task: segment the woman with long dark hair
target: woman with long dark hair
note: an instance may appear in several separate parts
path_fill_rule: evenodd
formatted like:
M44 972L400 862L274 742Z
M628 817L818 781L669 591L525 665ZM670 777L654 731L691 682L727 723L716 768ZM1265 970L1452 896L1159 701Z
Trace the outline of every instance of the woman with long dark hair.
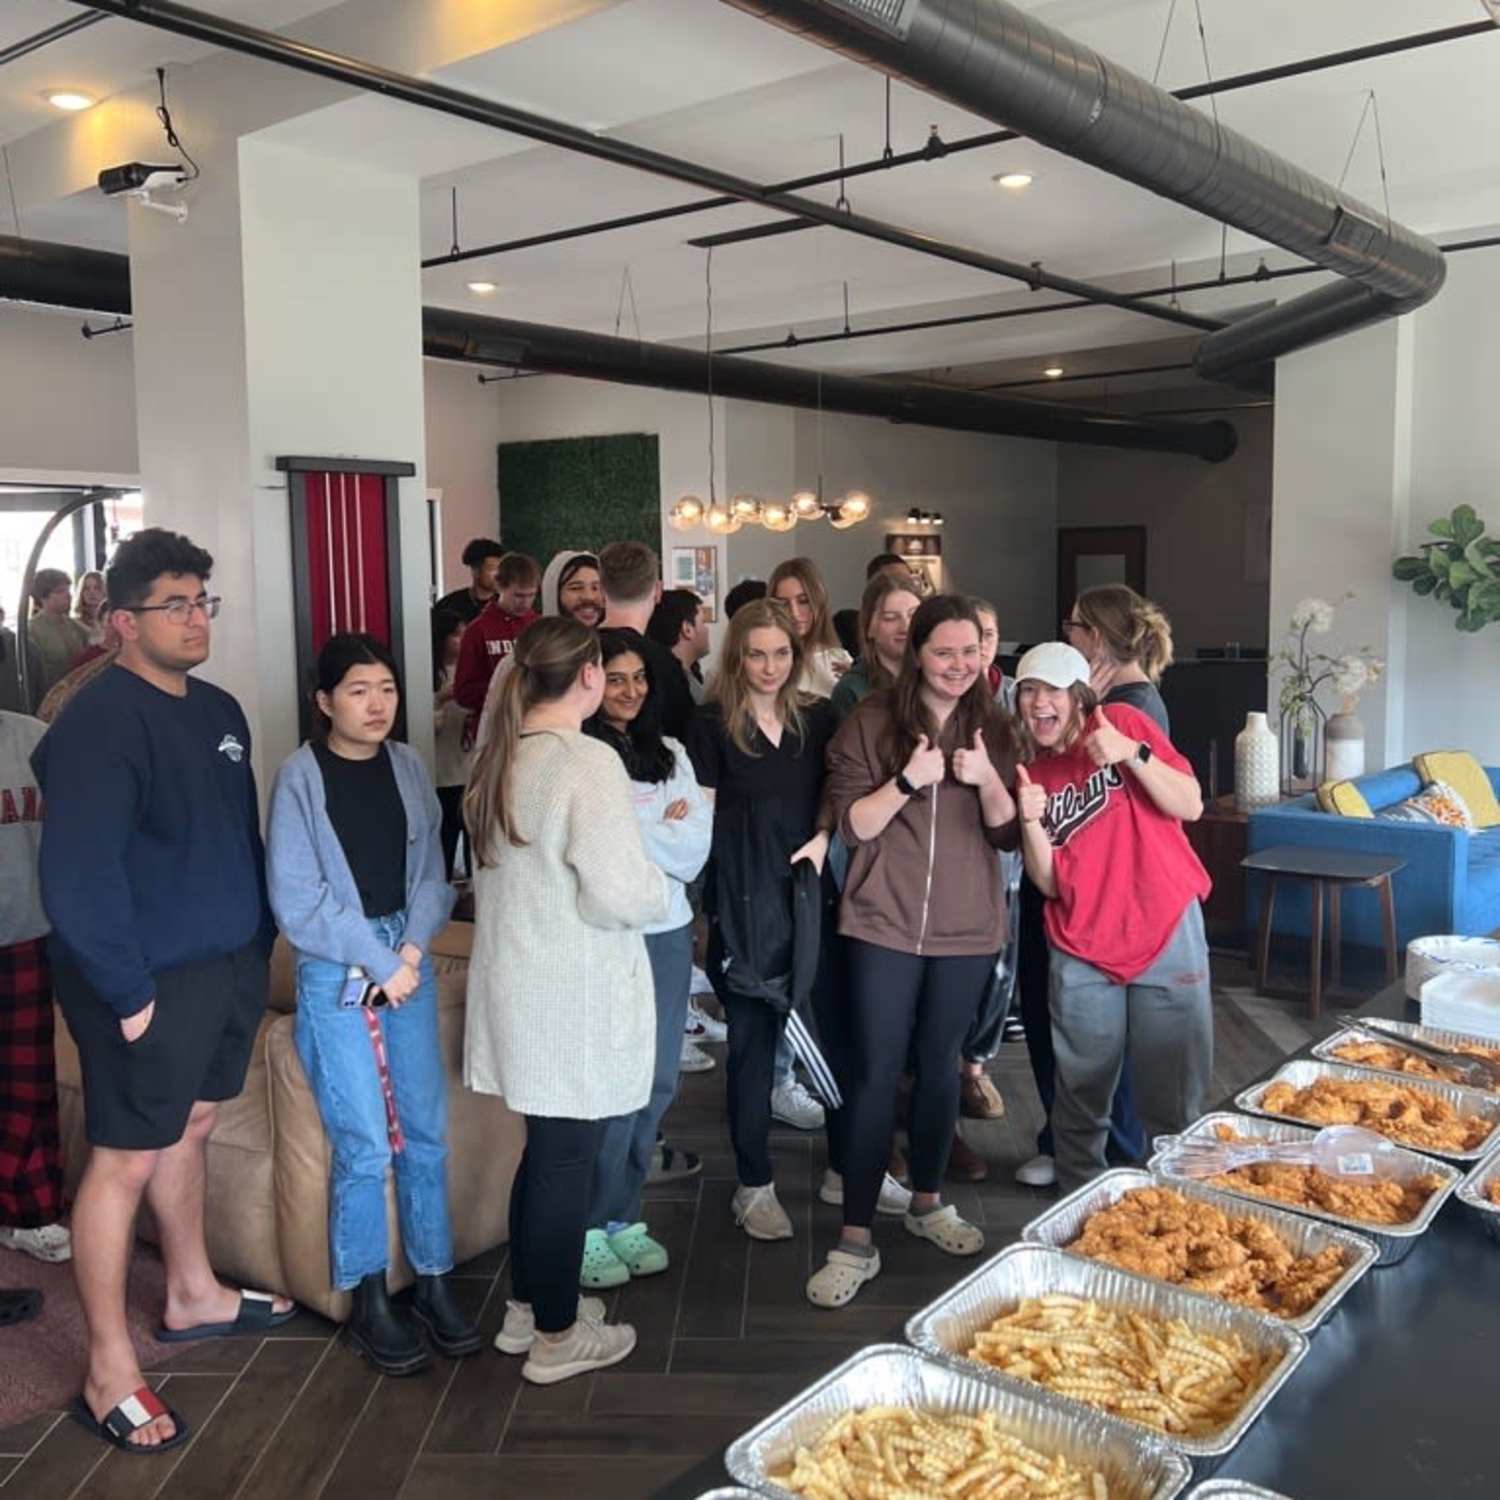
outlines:
M422 758L408 746L388 740L401 705L397 671L388 647L368 635L338 634L318 653L316 698L324 735L291 755L276 776L268 819L267 874L271 906L297 957L296 1044L332 1148L328 1235L333 1286L354 1293L347 1337L383 1375L414 1375L431 1364L427 1341L449 1358L476 1353L480 1347L479 1331L454 1301L445 1278L454 1258L447 1188L446 1085L438 1036L437 991L427 946L448 920L454 896L440 864L440 809ZM393 1168L403 1249L418 1279L409 1317L389 1302L385 1176Z
M604 685L599 711L584 723L584 731L612 748L624 764L645 854L668 878L671 905L665 917L642 928L656 999L655 1059L650 1098L640 1110L607 1122L595 1171L581 1280L585 1287L604 1288L667 1270L668 1254L642 1221L642 1190L651 1164L658 1128L676 1093L693 964L693 925L686 886L701 873L710 848L713 815L681 743L662 734L652 667L640 650L640 637L632 630L604 629L599 632Z
M473 750L463 745L468 714L452 697L458 657L466 624L460 612L439 606L432 611L432 630L436 791L442 812L441 838L444 874L451 877L461 837L464 833L462 807L464 791L473 759ZM472 862L465 839L465 873L472 874Z
M941 1185L959 1111L959 1052L990 981L1008 920L995 849L1015 845L1016 807L1007 785L1015 764L1012 731L997 710L980 666L979 620L967 599L942 594L923 602L911 620L906 658L893 689L867 697L843 724L829 751L828 800L850 857L839 916L850 975L843 1236L808 1286L807 1297L819 1307L843 1307L881 1268L871 1233L892 1125L897 1081L910 1056L914 1066L910 1136L912 1203L904 1219L906 1230L951 1255L974 1256L985 1245L982 1232L941 1202Z
M827 745L836 724L831 706L798 690L803 661L802 639L784 607L768 598L742 605L730 620L708 703L694 720L689 747L698 780L714 800L713 838L704 899L709 921L707 972L729 1021L727 1084L730 1122L740 1184L731 1205L736 1220L750 1237L763 1240L791 1238L792 1226L776 1196L769 1143L776 1050L785 1027L785 1012L752 991L793 972L795 957L792 924L794 865L809 859L821 880L830 834L820 815Z
M464 810L475 857L476 916L466 1018L465 1081L476 1092L500 1095L526 1119L528 1136L509 1205L512 1296L495 1346L507 1354L528 1354L522 1377L547 1385L620 1362L636 1346L633 1328L605 1323L603 1303L579 1296L579 1277L599 1149L610 1120L641 1111L651 1094L657 1031L651 965L641 931L669 915L669 881L644 852L626 769L618 752L582 731L600 706L605 685L598 636L571 618L541 619L521 634L495 704L491 726L471 774Z

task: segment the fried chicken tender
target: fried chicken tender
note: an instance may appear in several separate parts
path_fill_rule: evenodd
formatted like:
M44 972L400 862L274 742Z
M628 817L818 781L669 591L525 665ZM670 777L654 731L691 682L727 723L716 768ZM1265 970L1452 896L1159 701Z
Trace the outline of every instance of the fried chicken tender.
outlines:
M1275 1082L1263 1093L1262 1110L1320 1126L1352 1124L1370 1128L1401 1144L1441 1152L1474 1150L1490 1136L1493 1123L1479 1115L1464 1115L1440 1097L1388 1079L1352 1080L1324 1077L1301 1089L1287 1082Z
M1206 1180L1210 1186L1377 1225L1400 1225L1416 1219L1432 1194L1442 1186L1442 1179L1433 1173L1405 1182L1389 1179L1363 1180L1332 1176L1314 1167L1274 1163L1260 1163L1229 1170ZM1216 1139L1229 1143L1250 1142L1255 1138L1239 1135L1233 1128L1222 1123L1215 1128Z
M1375 1041L1353 1040L1333 1048L1333 1056L1344 1062L1448 1082L1463 1082L1457 1071L1390 1044ZM1500 1060L1500 1049L1471 1044L1459 1044L1450 1049L1460 1054Z
M1075 1253L1131 1271L1283 1317L1296 1317L1314 1305L1347 1269L1343 1251L1333 1246L1316 1256L1299 1258L1274 1228L1248 1216L1229 1215L1216 1206L1164 1187L1133 1189L1112 1206L1089 1216L1079 1237L1068 1248Z
M1485 1191L1488 1201L1500 1207L1500 1177L1496 1177L1489 1182Z

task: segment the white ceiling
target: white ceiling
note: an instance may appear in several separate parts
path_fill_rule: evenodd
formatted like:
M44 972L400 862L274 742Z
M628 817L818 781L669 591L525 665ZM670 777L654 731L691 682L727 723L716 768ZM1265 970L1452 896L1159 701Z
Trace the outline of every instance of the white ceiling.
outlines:
M884 80L865 69L712 0L625 0L438 73L440 80L768 183L835 166L841 131L851 161L878 156L884 141ZM1392 213L1438 236L1500 221L1500 35L1439 46L1228 94L1217 100L1222 120L1319 175L1338 181L1369 92L1377 91ZM850 180L847 195L859 212L1074 276L1157 284L1175 259L1185 279L1219 259L1217 223L1023 141ZM463 245L508 239L696 199L699 191L366 96L281 127L305 144L340 155L362 150L423 177L423 253L449 249L449 188L458 187ZM426 301L606 332L614 328L627 269L644 337L701 340L705 254L686 241L776 217L743 205L426 272ZM984 273L823 228L719 249L713 257L717 344L794 327L803 334L841 326L845 281L855 325L1025 304L1034 294ZM1210 60L1218 77L1481 18L1480 0L1201 0ZM1062 350L1172 337L1171 326L1109 309L822 346L782 356L831 368L878 370L1050 357ZM114 18L0 71L0 141L55 119L40 97L45 88L68 86L101 93L138 86L163 59L190 60L206 50ZM1153 75L1171 0L1020 0L1021 4L1132 69ZM88 194L26 208L28 234L123 249L122 209ZM892 144L898 152L920 147L933 123L948 141L996 127L898 84L892 92ZM1193 6L1181 0L1162 54L1161 84L1177 88L1205 77ZM76 12L61 0L12 0L0 10L0 45ZM276 27L321 8L308 0L198 0L217 12ZM1375 204L1383 201L1373 126L1368 120L1348 167L1347 187ZM1255 300L1258 289L1185 295L1183 305L1198 312ZM994 187L994 175L1021 167L1037 176L1019 196ZM1253 265L1261 246L1233 231L1227 246L1233 264ZM483 277L501 290L480 300L463 283ZM10 230L8 206L0 195L0 230ZM837 188L812 190L831 203Z

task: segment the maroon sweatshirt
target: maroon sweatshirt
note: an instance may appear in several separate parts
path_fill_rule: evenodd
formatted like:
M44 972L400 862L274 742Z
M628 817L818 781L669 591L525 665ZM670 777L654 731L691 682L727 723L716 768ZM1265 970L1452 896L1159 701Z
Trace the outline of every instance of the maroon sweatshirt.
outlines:
M493 598L465 631L455 672L453 696L459 705L475 714L482 710L492 675L501 660L512 653L517 639L540 615L533 610L518 616L505 612Z

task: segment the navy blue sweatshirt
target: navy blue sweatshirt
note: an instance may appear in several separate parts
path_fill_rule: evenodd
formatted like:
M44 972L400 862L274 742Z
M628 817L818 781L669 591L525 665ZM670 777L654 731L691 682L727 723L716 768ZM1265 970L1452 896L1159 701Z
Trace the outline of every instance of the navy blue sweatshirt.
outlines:
M62 958L79 968L90 985L122 1018L138 1013L155 995L154 973L233 952L270 930L257 800L246 719L233 696L189 676L184 698L167 693L117 664L80 689L42 739L31 758L46 807L40 855L41 896Z

